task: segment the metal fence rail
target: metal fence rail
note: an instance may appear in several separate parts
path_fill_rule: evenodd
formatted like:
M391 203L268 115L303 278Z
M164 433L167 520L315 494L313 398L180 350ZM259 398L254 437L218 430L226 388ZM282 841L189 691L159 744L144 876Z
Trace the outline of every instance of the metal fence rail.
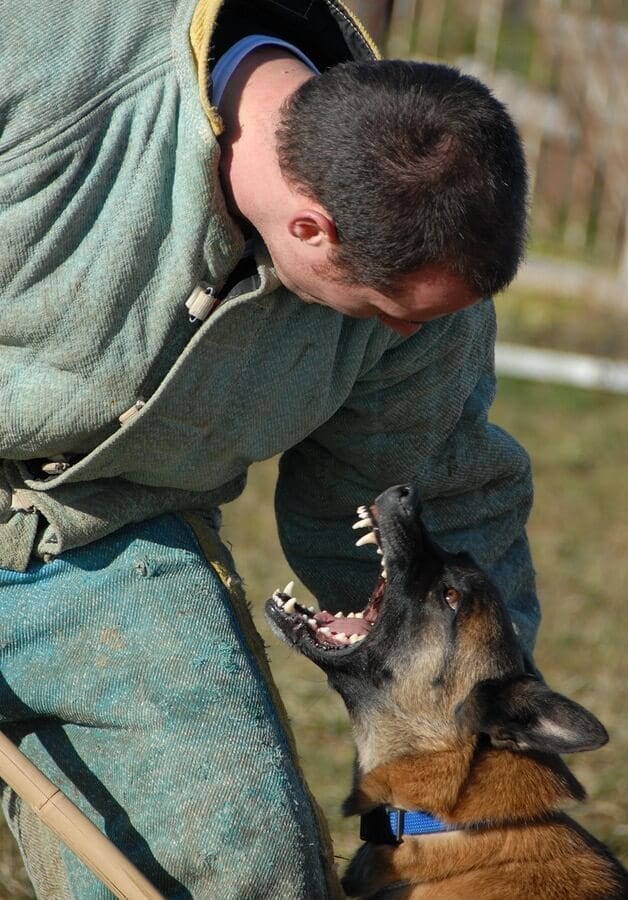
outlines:
M628 364L614 360L580 354L568 353L504 343L497 343L495 351L495 363L498 374L522 379L569 385L574 387L597 390L613 393L628 394Z

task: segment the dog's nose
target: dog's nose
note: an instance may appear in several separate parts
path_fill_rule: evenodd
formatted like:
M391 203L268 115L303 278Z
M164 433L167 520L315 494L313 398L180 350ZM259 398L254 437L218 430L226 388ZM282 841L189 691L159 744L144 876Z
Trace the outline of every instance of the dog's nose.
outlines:
M419 513L421 508L419 493L415 485L408 484L406 485L399 486L398 491L400 505L408 514L413 516Z
M414 516L420 513L421 509L421 504L418 489L411 484L393 486L382 493L376 500L376 505L380 509L389 505L395 505L399 507L401 511L408 515Z

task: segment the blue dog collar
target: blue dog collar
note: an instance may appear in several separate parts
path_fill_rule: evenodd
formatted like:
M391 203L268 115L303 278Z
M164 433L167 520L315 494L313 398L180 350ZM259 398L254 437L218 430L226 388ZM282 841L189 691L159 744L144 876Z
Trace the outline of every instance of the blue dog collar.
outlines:
M395 845L399 844L404 836L421 835L431 834L458 830L457 826L448 825L425 811L411 811L390 807L380 806L361 817L360 836L362 840L374 843Z
M394 809L388 808L388 815L391 830L398 840L404 835L416 835L429 834L456 830L456 826L450 826L425 811L409 811L401 809Z

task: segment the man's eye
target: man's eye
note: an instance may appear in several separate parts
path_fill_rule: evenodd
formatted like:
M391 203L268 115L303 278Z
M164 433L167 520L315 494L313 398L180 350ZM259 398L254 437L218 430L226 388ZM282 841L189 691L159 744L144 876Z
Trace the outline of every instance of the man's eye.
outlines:
M453 588L449 588L445 587L443 590L443 595L445 600L452 610L456 611L459 603L460 597L460 592Z

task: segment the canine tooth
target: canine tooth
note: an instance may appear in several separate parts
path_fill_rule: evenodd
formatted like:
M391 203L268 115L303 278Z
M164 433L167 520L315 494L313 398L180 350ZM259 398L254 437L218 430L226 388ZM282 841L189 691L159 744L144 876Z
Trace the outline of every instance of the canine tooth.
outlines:
M297 601L294 597L290 597L285 603L283 607L284 612L290 614L294 612L295 606Z
M292 597L292 593L294 589L294 581L290 581L283 590L283 592L282 593L287 595L288 597Z
M356 530L357 529L362 529L367 527L372 528L374 524L371 518L367 516L366 518L361 519L357 521L352 525L352 529Z
M360 546L365 545L370 543L377 544L377 540L373 530L364 535L356 541L355 546Z

